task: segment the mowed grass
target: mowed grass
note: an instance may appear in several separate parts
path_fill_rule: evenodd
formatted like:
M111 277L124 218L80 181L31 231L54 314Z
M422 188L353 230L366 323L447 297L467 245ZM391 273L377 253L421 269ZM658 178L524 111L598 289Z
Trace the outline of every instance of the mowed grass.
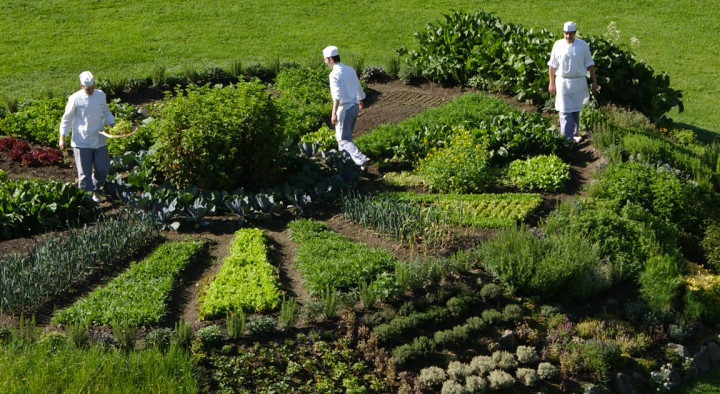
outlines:
M504 22L519 23L526 27L547 28L559 34L564 21L575 20L580 34L603 35L612 21L620 32L619 43L629 50L632 37L637 38L636 57L670 75L673 87L684 91L685 113L671 113L677 121L720 134L720 69L716 66L720 51L720 43L714 39L720 32L720 7L710 7L705 1L685 0L645 0L614 2L595 0L565 4L547 0L506 0L468 1L431 0L331 2L326 0L278 0L258 1L214 0L181 1L157 0L114 2L105 1L51 0L20 1L6 0L0 8L0 95L23 99L49 93L64 94L77 88L77 74L88 68L99 78L117 80L129 77L150 77L155 67L165 67L168 73L181 74L184 68L227 67L238 58L244 64L274 60L321 64L321 49L327 45L338 45L345 62L364 60L365 65L386 64L399 47L415 48L413 33L455 8L473 12L481 7L501 17Z

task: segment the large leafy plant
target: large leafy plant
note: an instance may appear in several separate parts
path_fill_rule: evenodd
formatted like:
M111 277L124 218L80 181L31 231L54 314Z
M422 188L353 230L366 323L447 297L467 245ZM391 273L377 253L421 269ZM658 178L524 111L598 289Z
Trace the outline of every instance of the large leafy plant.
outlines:
M57 146L59 142L59 126L65 107L66 99L60 98L51 98L49 99L41 99L25 102L20 105L17 112L7 113L4 118L0 118L0 129L4 134L49 146Z
M545 30L535 31L511 24L507 24L491 14L480 10L473 13L458 11L444 15L443 19L428 24L424 30L415 34L419 46L417 50L410 51L408 61L410 65L419 69L424 76L433 81L471 86L512 94L521 100L528 100L538 105L546 105L552 99L546 90L549 80L546 63L549 51L557 37ZM653 69L603 37L582 37L589 43L596 65L596 72L600 88L597 99L602 104L611 102L621 106L629 106L642 112L656 123L666 121L666 113L676 106L683 111L681 92L670 87L670 80L667 74L656 74Z
M221 88L199 87L190 88L186 91L178 91L178 95L160 108L157 115L159 119L149 125L157 128L155 133L157 137L155 163L160 172L175 185L182 186L193 184L203 188L232 190L239 185L267 183L277 173L278 167L276 161L282 136L275 107L264 86L256 82L249 82Z

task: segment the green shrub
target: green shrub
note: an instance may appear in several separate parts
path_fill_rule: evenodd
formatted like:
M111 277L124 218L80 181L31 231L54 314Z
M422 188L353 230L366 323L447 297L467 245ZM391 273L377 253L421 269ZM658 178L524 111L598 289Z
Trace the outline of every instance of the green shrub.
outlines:
M597 249L577 235L559 235L549 234L541 238L524 228L511 228L498 232L494 238L480 245L476 250L485 268L500 282L513 292L522 295L529 295L550 299L562 296L568 296L582 299L608 286L609 282L607 267L599 257Z
M500 370L494 370L489 373L487 378L489 383L490 388L494 390L509 390L515 385L516 381L510 374L504 371Z
M250 336L256 339L267 339L271 337L278 331L276 329L277 323L276 319L270 316L253 316L248 319L246 327L248 332Z
M493 357L480 355L481 356L475 356L471 361L470 366L474 373L482 377L487 376L489 373L497 368L497 366L492 358Z
M277 168L276 160L282 138L282 130L278 123L275 107L263 85L253 82L219 88L191 88L185 92L179 91L175 98L166 102L159 110L158 119L149 125L155 127L157 136L155 162L158 169L170 182L182 187L191 184L204 188L232 190L239 185L254 185L271 180Z
M224 339L224 336L220 327L216 325L211 325L202 328L198 330L198 337L203 345L207 347L216 347L223 343Z
M496 284L492 283L488 283L481 288L480 293L481 298L486 301L492 301L496 300L502 296L503 294L502 288Z
M451 379L444 382L441 389L441 394L465 394L465 388L461 384L454 380Z
M299 318L300 312L295 298L291 297L287 300L283 297L280 314L278 321L280 327L287 328L293 327L297 322Z
M651 255L659 253L677 253L676 242L676 230L657 218L637 203L623 203L593 200L575 200L570 203L561 204L547 219L545 229L548 233L567 234L576 234L599 246L600 255L610 261L613 281L636 281L647 260Z
M663 310L671 308L675 305L682 290L682 273L688 269L683 266L686 262L680 257L672 257L666 254L661 256L652 256L648 259L645 269L640 275L639 280L641 296L654 311Z
M555 35L544 30L538 31L528 30L518 25L502 23L500 19L489 13L479 10L472 14L459 11L444 15L443 19L427 24L425 30L415 34L420 49L409 53L408 64L418 68L425 77L437 82L451 82L469 86L515 94L521 100L530 100L541 106L547 99L548 76L546 70L547 51L555 40ZM665 121L665 115L671 108L678 106L682 112L681 92L670 88L670 78L665 74L656 74L649 66L637 61L631 53L618 48L614 43L596 36L583 36L592 49L600 86L598 100L602 103L612 102L623 107L631 106L646 114L656 123ZM513 45L505 45L512 40ZM628 80L637 81L630 84Z
M462 381L473 372L471 368L468 364L463 363L459 361L451 361L448 365L447 369L447 373L449 377L458 381Z
M66 98L57 97L56 98L33 100L23 103L19 106L16 112L7 113L4 118L0 118L0 130L4 134L37 143L48 146L57 146L59 142L59 127L65 108L67 102Z
M539 359L536 349L534 347L521 345L517 347L516 352L517 359L520 364L531 364L537 362Z
M466 379L466 383L465 388L469 393L474 394L481 394L485 392L487 388L488 384L486 380L479 376L468 376Z
M503 320L509 322L517 322L521 320L524 316L524 312L523 308L519 305L515 304L507 304L503 309L502 316L503 314Z
M446 380L447 376L446 372L442 368L435 366L430 366L421 370L419 376L419 381L423 384L431 388L438 386Z
M73 347L77 349L83 349L89 346L90 342L90 335L89 328L86 324L78 323L72 323L67 325L66 324L66 329L69 343Z
M539 377L537 373L534 369L524 368L519 368L516 372L517 379L524 385L528 387L532 387L539 381Z
M170 346L172 341L172 329L168 328L159 328L150 332L145 338L145 342L146 348L156 348L163 352L167 350Z
M497 324L502 321L503 316L501 312L500 312L495 309L487 309L482 312L482 317L483 321L485 321L488 326L492 326Z
M506 177L508 182L518 187L522 190L538 190L550 192L556 192L562 190L567 182L570 178L570 172L569 165L565 163L558 157L554 155L540 155L524 160L516 160L510 163L507 169Z
M607 341L589 340L584 344L581 356L584 367L589 371L594 374L596 378L605 383L610 379L612 370L616 369L621 354L618 345L613 342Z
M701 243L706 259L706 267L716 273L720 273L720 225L714 223L706 227L704 238Z
M486 187L490 177L487 166L488 158L488 153L482 145L474 142L470 134L462 129L458 129L449 139L447 147L430 151L427 157L419 162L417 166L417 173L425 178L430 188L438 191L445 192L465 193L480 192Z
M182 318L177 322L175 324L174 331L177 339L176 343L178 347L185 350L190 349L193 337L193 330L191 325L186 322Z
M539 377L544 380L551 380L557 378L560 374L560 370L549 362L541 362L538 366L537 372Z
M125 321L121 321L115 320L110 324L112 329L113 335L117 343L118 348L123 351L127 352L131 351L135 349L135 344L137 337L137 327Z
M246 319L245 315L242 311L234 312L235 311L226 313L226 328L228 335L231 339L239 339L242 335L245 329Z
M311 68L300 66L285 68L278 73L273 88L279 92L279 97L275 100L283 125L283 133L285 137L297 142L304 135L319 128L325 120L329 119L332 108L332 102L329 97L328 88L328 77L330 69L324 66L316 68Z
M500 350L493 352L492 357L494 363L502 370L506 371L510 371L514 370L518 367L518 363L514 355L506 350Z

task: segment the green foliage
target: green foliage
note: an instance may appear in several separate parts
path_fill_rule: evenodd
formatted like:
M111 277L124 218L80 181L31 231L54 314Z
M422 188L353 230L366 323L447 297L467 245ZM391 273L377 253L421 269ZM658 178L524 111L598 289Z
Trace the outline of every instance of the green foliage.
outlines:
M483 310L481 315L484 322L489 326L493 326L501 322L503 318L502 313L495 309L491 308Z
M157 137L155 161L157 168L173 184L180 186L191 184L204 188L232 190L239 185L270 181L277 169L276 159L283 133L278 123L275 107L263 85L256 82L249 82L221 88L189 88L186 92L178 91L176 97L159 107L156 120L148 125L155 128L154 133Z
M300 313L300 309L298 307L296 299L292 297L286 300L283 296L280 313L278 321L280 327L289 328L293 327L297 322L299 318Z
M318 150L328 150L337 148L337 142L335 134L335 130L331 128L324 124L317 131L304 134L300 139L300 143L313 143L318 144Z
M561 234L578 234L599 247L600 255L608 260L611 266L613 281L636 281L648 258L654 254L677 254L676 239L676 231L663 221L655 217L639 204L620 201L576 200L570 203L561 204L547 219L545 229L548 233Z
M617 201L621 206L632 202L640 205L654 215L672 224L682 231L693 234L703 229L702 219L708 217L708 210L705 206L708 196L694 184L678 177L668 166L647 164L636 161L630 161L611 165L602 171L599 178L588 189L588 196L593 198Z
M507 351L503 350L499 350L492 353L492 357L493 361L498 368L505 371L511 371L517 369L518 363L513 354Z
M493 301L499 299L503 295L503 291L501 287L496 284L492 283L488 283L481 288L480 293L481 298L486 301Z
M224 342L224 336L220 327L216 325L210 325L199 329L197 333L200 340L203 345L207 347L216 347Z
M562 297L584 298L597 292L610 284L606 264L600 259L597 249L577 235L569 235L561 236L549 234L541 238L525 228L510 228L500 232L492 239L476 247L477 255L485 268L511 291L519 295L537 296L547 300Z
M328 285L321 295L321 303L324 317L327 319L331 319L337 316L337 312L339 305L339 301L337 292L335 288L329 286Z
M218 354L211 351L207 351L207 361L200 377L205 387L224 387L224 390L234 392L255 392L259 391L276 392L296 391L301 392L336 392L359 393L368 392L383 393L392 391L383 381L384 375L374 371L371 363L362 360L362 357L346 339L334 341L317 338L312 335L298 334L297 338L288 338L276 341L270 346L260 343L243 347L243 351L230 355Z
M507 304L503 309L502 316L503 314L503 320L507 322L516 322L521 321L525 314L524 310L521 305L515 304Z
M382 272L391 272L397 260L388 250L380 249L372 249L364 244L352 242L338 234L327 230L327 226L321 222L301 219L293 221L289 225L291 239L298 243L295 259L296 266L303 276L303 281L310 293L316 295L321 294L324 289L329 286L339 289L349 289L357 286L362 282L374 281Z
M84 324L80 323L71 323L66 325L66 329L68 337L68 343L76 349L83 349L88 347L90 343L90 335L88 326Z
M490 388L494 390L509 390L515 385L516 381L510 374L501 370L497 369L490 372L487 378L489 383Z
M717 273L720 272L720 225L716 224L711 224L706 228L704 237L701 244L706 257L706 266L712 271Z
M420 359L428 356L435 350L435 344L431 339L424 336L420 336L413 339L412 343L399 346L392 350L392 355L397 365L402 365L412 359Z
M164 352L169 349L172 343L172 337L173 333L172 329L168 328L159 328L153 330L145 336L145 340L146 348L156 348L162 352Z
M480 192L486 187L490 177L487 166L489 156L484 146L475 142L467 131L458 128L448 139L447 147L440 149L434 149L429 152L427 157L419 161L417 165L417 173L424 177L431 189L443 192L465 193Z
M497 367L491 356L479 355L481 356L475 356L471 361L470 365L474 373L482 377L486 376L492 371L496 369Z
M481 93L467 93L439 107L429 108L421 113L405 119L396 124L384 124L377 127L371 132L358 136L355 141L359 148L365 153L376 159L397 157L398 159L415 161L419 158L424 158L432 148L440 148L446 144L446 140L452 132L453 127L462 126L468 129L479 127L482 121L503 114L509 113L513 111L512 107L503 100Z
M517 359L520 364L532 364L538 361L539 357L535 348L531 346L526 346L522 345L517 347L516 352Z
M119 322L130 327L136 327L161 323L167 316L167 305L175 282L182 271L196 259L202 250L202 244L195 242L174 242L160 245L152 254L142 261L134 263L124 272L112 280L105 286L95 290L69 307L55 312L52 320L59 323L79 322L86 324L99 324L108 325Z
M3 347L0 353L0 384L5 392L19 393L36 392L127 392L128 390L144 392L196 392L201 389L193 374L194 370L189 355L172 347L163 352L157 347L151 347L142 351L128 352L109 350L99 345L87 346L75 346L52 341L42 341L35 345Z
M94 203L87 198L87 193L81 190L71 183L64 183L52 180L48 181L33 178L27 179L8 180L0 183L0 238L6 239L72 224L87 221L92 215Z
M59 127L62 116L64 112L67 100L60 97L56 98L31 100L19 105L16 112L7 113L4 118L0 118L0 130L4 134L48 146L57 146L59 142Z
M435 366L429 366L431 367L424 368L420 371L419 378L420 382L430 387L436 387L443 383L447 377L446 372L442 368Z
M570 178L569 165L563 162L559 157L552 155L540 155L524 160L516 160L510 163L507 169L507 181L523 190L538 190L550 192L556 192L563 189L566 183Z
M267 339L273 336L277 331L277 320L270 316L264 316L253 316L248 319L246 327L249 335L253 338L262 340Z
M676 303L678 298L681 294L682 288L682 274L687 271L686 262L680 258L670 256L666 254L661 256L651 256L648 260L645 266L645 270L641 273L638 281L640 285L640 292L642 297L652 309L657 311L672 308Z
M618 345L613 342L608 341L590 340L583 345L583 350L581 355L581 359L584 367L593 374L596 378L602 382L606 382L610 380L611 376L611 372L615 369L620 358L621 353Z
M175 323L174 330L177 339L176 342L178 348L185 350L189 350L192 342L193 336L193 330L191 325L186 322L181 318L178 322Z
M200 298L200 317L204 319L224 314L230 311L238 311L257 312L273 310L280 304L281 294L277 280L277 269L270 264L263 231L259 229L238 229L228 249L229 253L225 259L222 267Z
M544 380L550 380L554 379L560 375L560 370L549 362L541 362L538 366L537 372L539 377Z
M245 329L246 321L245 315L241 310L236 312L234 311L226 313L226 328L228 335L231 339L239 339L242 335Z
M285 68L278 73L273 88L279 92L279 97L275 101L283 124L284 136L296 142L304 135L319 128L323 122L328 120L332 109L332 101L329 94L328 78L330 69L324 66L313 68L298 66Z
M524 368L518 368L516 372L517 379L525 386L530 387L534 386L539 380L539 377L537 373L534 369Z
M114 320L109 324L112 329L113 335L116 339L118 348L122 351L127 352L133 351L135 348L135 344L137 337L137 326L129 324L129 322L125 321Z
M63 238L51 236L38 240L30 249L27 254L22 255L15 253L4 255L0 263L0 275L3 279L0 283L0 311L21 311L26 308L35 308L54 294L61 294L86 278L101 264L113 265L123 261L142 247L152 242L157 236L158 229L154 218L146 215L121 211L113 216L100 216L96 225L69 230Z
M506 24L492 14L479 10L472 14L459 11L444 15L444 19L429 23L424 30L415 34L420 49L409 53L409 63L416 67L428 78L437 82L450 82L513 94L520 100L529 100L541 106L549 97L546 91L548 80L546 63L548 51L556 40L555 35L544 30L538 32L511 24ZM620 106L637 108L655 121L664 121L666 112L677 106L682 112L681 92L670 87L670 77L663 73L656 75L652 68L636 60L632 54L620 49L615 44L599 37L584 37L593 52L599 87L598 100L602 103L612 102Z

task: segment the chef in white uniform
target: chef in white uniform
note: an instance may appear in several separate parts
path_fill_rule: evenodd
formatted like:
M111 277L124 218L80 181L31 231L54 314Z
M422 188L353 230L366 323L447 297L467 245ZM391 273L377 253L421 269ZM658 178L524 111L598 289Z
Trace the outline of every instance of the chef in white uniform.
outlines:
M597 93L597 81L594 68L594 64L588 44L584 41L575 37L576 33L576 24L572 22L565 22L563 30L564 39L556 41L553 46L549 62L549 79L548 92L556 95L555 106L559 113L561 132L566 138L571 139L578 133L579 121L579 115L583 105L589 101L589 94L586 76L589 71L592 81L592 94ZM580 141L578 136L575 141Z

